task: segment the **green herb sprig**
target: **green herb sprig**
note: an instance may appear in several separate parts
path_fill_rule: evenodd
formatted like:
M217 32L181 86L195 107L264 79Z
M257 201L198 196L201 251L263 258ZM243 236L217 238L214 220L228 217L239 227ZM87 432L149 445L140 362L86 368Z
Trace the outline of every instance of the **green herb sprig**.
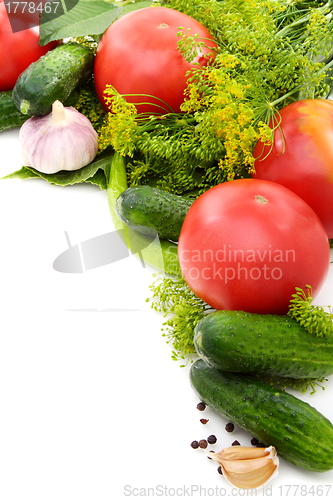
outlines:
M189 361L195 353L193 338L194 338L194 329L199 320L212 308L199 298L192 292L183 278L168 278L161 275L155 275L155 280L150 287L152 294L147 301L151 302L151 306L155 311L160 312L167 318L162 327L163 336L167 338L167 342L172 344L172 359L177 360L185 360Z
M310 333L319 337L325 336L333 334L333 314L331 310L326 310L322 307L311 304L313 300L312 295L312 288L308 284L306 287L306 292L301 288L295 287L296 293L292 295L288 315L297 321Z
M324 384L328 381L324 377L316 379L309 378L303 379L294 379L286 377L270 376L266 374L259 374L255 376L257 376L260 380L265 381L271 385L275 386L284 391L291 389L305 393L309 391L310 395L316 394L317 389L325 390L326 388Z

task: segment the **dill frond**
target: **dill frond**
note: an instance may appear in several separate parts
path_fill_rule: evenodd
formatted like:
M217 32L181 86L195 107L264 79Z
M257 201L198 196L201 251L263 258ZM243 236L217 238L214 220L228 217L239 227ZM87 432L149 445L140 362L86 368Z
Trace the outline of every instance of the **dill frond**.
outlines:
M100 103L95 90L93 81L89 80L83 87L79 89L79 98L73 107L83 114L91 121L92 125L96 131L98 133L107 121L107 114Z
M312 305L313 300L311 294L311 286L307 285L307 294L303 289L296 287L296 293L292 295L288 315L297 321L310 333L318 337L333 334L333 313L330 311L326 311L323 307Z
M194 329L199 320L212 308L200 299L192 292L183 278L168 278L161 275L155 275L155 280L151 286L152 296L147 301L151 302L151 306L155 311L163 313L167 319L162 325L162 334L173 347L172 355L172 359L177 360L190 360L195 353L193 338L194 338Z
M318 379L309 378L303 379L296 379L285 377L271 376L263 373L257 375L258 378L268 383L273 386L277 387L282 390L287 391L285 390L291 389L305 393L310 390L310 396L316 393L318 388L325 390L326 388L323 384L328 380L323 377Z

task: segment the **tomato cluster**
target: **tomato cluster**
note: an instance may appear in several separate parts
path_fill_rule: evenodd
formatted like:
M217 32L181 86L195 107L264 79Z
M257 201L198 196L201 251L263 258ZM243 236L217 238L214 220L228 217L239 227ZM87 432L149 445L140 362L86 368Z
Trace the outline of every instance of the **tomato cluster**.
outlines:
M6 9L5 4L0 2L0 59L1 63L0 80L0 91L12 90L18 77L30 64L38 59L48 51L56 46L57 42L52 42L44 46L39 45L39 27L27 28L26 18L18 12L15 21L18 25L21 19L22 25L22 31L18 31L13 33Z

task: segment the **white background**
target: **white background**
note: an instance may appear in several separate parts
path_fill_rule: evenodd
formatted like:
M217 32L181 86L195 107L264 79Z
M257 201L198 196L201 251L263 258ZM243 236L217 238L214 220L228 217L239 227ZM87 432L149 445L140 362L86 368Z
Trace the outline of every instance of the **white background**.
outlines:
M134 257L80 274L59 273L53 269L53 260L68 247L65 235L66 230L72 245L113 230L105 193L93 186L54 187L42 180L0 180L0 277L1 281L0 338L0 500L103 500L130 497L183 497L202 498L232 496L249 496L243 491L234 491L216 471L217 464L208 460L202 450L193 450L189 443L215 433L218 443L210 448L217 451L237 440L244 445L250 445L250 435L237 429L231 435L224 430L226 422L208 409L201 413L196 408L198 400L189 385L188 370L171 359L171 348L161 334L162 316L152 311L146 302L154 270L142 268L139 260ZM333 489L333 471L322 474L308 472L281 460L279 475L268 485L269 489L254 492L258 496L302 498L331 497ZM0 133L0 178L21 167L18 145L18 130ZM314 395L297 393L333 421L333 381L331 376L325 391L320 390ZM333 304L333 268L315 303L323 305ZM205 426L199 422L204 417L210 420Z

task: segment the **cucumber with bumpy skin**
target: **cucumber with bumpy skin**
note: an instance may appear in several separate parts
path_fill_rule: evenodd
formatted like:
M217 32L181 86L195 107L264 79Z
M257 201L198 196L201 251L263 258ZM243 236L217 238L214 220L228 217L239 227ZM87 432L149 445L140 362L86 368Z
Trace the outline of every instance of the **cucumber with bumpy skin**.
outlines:
M90 48L76 43L65 43L48 52L30 65L19 77L13 90L13 96L14 102L19 111L30 116L39 115L45 115L51 112L53 103L57 100L64 103L77 86L88 80L92 73L94 58L94 53Z
M248 432L266 446L274 446L280 457L298 466L310 471L323 472L333 469L333 425L327 418L307 403L286 392L278 390L267 383L260 381L254 376L224 372L208 365L204 360L200 359L191 365L190 374L190 382L201 401L231 422L237 425Z
M327 377L333 373L333 335L318 337L310 333L294 319L283 315L263 315L238 311L227 311L223 310L209 313L196 325L194 335L194 345L199 356L215 367L225 371L262 373L298 379Z
M119 218L126 226L143 234L158 235L159 237L174 241L178 241L179 236L182 225L187 212L192 204L193 200L146 185L130 187L119 196L116 203L116 210Z
M125 158L115 151L112 159L107 181L107 194L109 206L113 222L116 230L120 230L119 235L126 235L124 240L129 249L135 254L138 248L145 249L142 259L143 261L159 270L171 275L178 276L181 274L178 258L177 247L176 243L149 235L141 234L123 224L117 215L116 210L116 202L119 197L128 187L127 182Z

